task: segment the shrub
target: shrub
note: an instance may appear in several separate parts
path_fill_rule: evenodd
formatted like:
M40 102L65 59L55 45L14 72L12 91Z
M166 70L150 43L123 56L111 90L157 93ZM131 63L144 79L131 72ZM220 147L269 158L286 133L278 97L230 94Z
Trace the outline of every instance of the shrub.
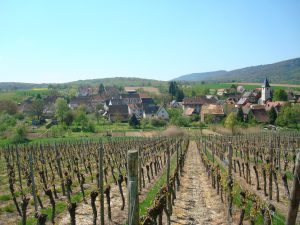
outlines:
M56 138L60 137L64 137L65 133L65 129L61 126L57 125L56 126L52 126L50 129L50 131L51 137L55 137Z
M22 143L24 143L28 141L27 138L27 131L24 125L20 125L22 126L18 126L15 131L14 135L12 137L11 142L15 144Z
M189 118L181 116L177 118L175 122L176 125L179 126L184 127L188 127L190 124Z
M166 125L168 123L164 120L158 119L155 119L155 118L151 120L151 122L152 126L157 127L162 127Z

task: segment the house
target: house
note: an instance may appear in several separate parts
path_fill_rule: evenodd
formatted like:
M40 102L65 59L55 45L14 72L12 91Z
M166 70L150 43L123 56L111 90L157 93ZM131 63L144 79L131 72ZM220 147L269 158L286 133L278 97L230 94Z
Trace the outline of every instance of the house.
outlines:
M197 115L198 114L195 108L185 108L183 112L183 115L188 116Z
M181 103L176 101L177 100L172 100L169 105L171 108L182 108L182 104Z
M242 98L244 98L248 99L248 102L253 103L257 103L257 102L259 98L258 99L258 94L251 91L246 91L248 92L244 92L244 95L243 93Z
M119 121L124 122L128 121L129 117L129 109L128 105L110 105L106 114L111 122Z
M281 107L285 105L287 103L283 101L277 101L273 102L269 101L265 104L265 107L266 111L270 111L272 107L273 107L278 115L279 112Z
M222 96L226 93L226 89L217 89L217 95Z
M155 118L156 116L157 110L158 112L159 107L154 105L155 106L144 106L143 109L143 118Z
M248 102L249 104L249 100L246 98L243 98L239 99L239 100L236 104L237 107L241 107L247 104Z
M200 113L201 109L201 107L205 104L211 104L216 103L216 99L212 98L210 99L205 96L194 96L192 97L188 97L183 99L183 109L190 108L196 108L194 109L198 112L196 113Z
M222 96L230 94L232 94L236 93L235 89L233 88L226 88L224 89L217 89L217 95Z
M126 87L125 86L124 91L130 94L133 93L137 93L136 89L133 87Z
M130 115L136 114L134 115L139 119L141 119L143 116L143 112L142 105L140 104L128 104L129 114Z
M89 96L93 94L93 88L91 87L79 87L78 89L77 96L80 97L85 97Z
M166 107L160 106L161 107L155 106L148 106L144 108L143 118L155 118L167 120L169 119L169 115L165 108Z
M237 89L237 93L241 93L241 94L245 92L247 90L243 87L245 86L238 86Z
M216 123L221 121L224 117L225 115L224 110L222 105L216 104L206 104L202 106L201 114L201 122L205 122L205 118L209 115L211 116L212 120L212 122Z
M91 104L91 98L88 96L82 96L78 97L75 97L70 100L69 104L68 104L70 109L75 110L79 108L81 106L85 106L87 111L90 112L94 111L93 110L93 108Z
M288 94L288 101L291 103L300 103L300 93L296 93L296 92L289 91Z
M169 115L166 109L164 108L166 107L160 106L159 109L158 109L156 114L157 114L158 119L169 120Z
M268 123L269 121L269 116L266 110L264 109L251 109L251 111L256 121L260 123Z

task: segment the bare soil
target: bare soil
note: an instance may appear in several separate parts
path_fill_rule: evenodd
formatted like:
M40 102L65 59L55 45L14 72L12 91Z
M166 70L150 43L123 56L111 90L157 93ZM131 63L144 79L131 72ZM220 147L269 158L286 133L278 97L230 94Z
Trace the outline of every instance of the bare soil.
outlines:
M225 207L223 203L221 203L220 196L218 196L208 180L203 164L201 162L200 156L197 150L196 144L193 140L190 144L184 168L183 178L182 176L181 180L181 184L179 192L177 192L177 198L175 201L175 205L173 209L173 214L171 218L171 224L198 225L198 224L213 225L217 225L228 224L226 218ZM235 221L237 220L238 212L234 212L233 224L237 224Z

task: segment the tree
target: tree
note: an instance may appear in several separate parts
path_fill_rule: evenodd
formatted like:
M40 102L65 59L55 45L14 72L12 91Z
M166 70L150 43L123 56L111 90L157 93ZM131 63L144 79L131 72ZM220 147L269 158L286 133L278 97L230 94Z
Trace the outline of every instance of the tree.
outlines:
M178 87L176 82L175 81L171 81L169 85L169 94L172 96L176 96L177 90L178 92Z
M71 126L74 120L74 116L73 112L69 110L66 114L64 120L64 121L67 126Z
M27 131L25 126L23 125L19 126L18 126L15 131L14 135L12 137L11 142L15 144L22 143L26 142L27 140Z
M132 114L131 118L130 116L129 125L132 127L136 127L140 125L140 122L137 118L135 114Z
M97 121L98 125L99 123L99 119L101 115L101 110L105 109L103 108L105 107L101 104L99 103L96 105L95 114Z
M56 116L57 116L61 123L62 125L67 114L70 109L69 108L66 100L62 98L58 98L55 103Z
M287 101L287 96L288 98L286 91L282 89L278 89L274 91L274 93L273 97L275 101Z
M183 90L179 89L177 89L176 96L176 100L177 102L181 102L184 98L184 94Z
M295 106L289 105L287 105L281 108L281 110L276 119L275 124L281 126L286 126L290 128L295 128L299 129L300 127L300 105L298 104L293 105Z
M240 122L244 122L244 114L242 108L238 108L237 117L237 121Z
M75 117L75 121L77 125L81 125L81 129L83 130L88 126L88 122L89 122L85 112L84 109L81 109L76 113Z
M10 100L0 100L0 113L5 112L3 113L7 113L11 115L16 114L18 110L17 108L17 104L14 102Z
M103 95L105 92L105 88L103 84L101 82L99 86L98 93L99 95Z
M226 127L230 129L232 134L236 133L235 132L235 129L238 123L236 114L233 112L231 112L227 117L225 121L225 127Z
M32 103L31 108L31 114L37 117L37 120L40 120L43 114L44 108L44 101L40 98L38 98Z
M274 124L277 118L277 113L274 107L271 107L270 111L268 112L270 121L270 124Z

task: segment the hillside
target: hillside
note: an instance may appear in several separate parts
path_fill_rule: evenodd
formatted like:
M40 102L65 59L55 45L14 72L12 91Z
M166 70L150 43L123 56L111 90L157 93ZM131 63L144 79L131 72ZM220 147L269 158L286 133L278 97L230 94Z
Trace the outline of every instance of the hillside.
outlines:
M102 83L106 86L113 86L113 85L126 87L124 86L152 86L157 87L168 84L166 83L168 82L150 79L146 79L129 77L116 77L112 78L107 78L95 79L81 80L64 83L58 84L37 84L33 83L11 82L0 82L0 91L19 90L26 90L36 88L46 88L50 85L75 86L86 85L95 86L100 85L98 84Z
M289 60L283 61L272 64L262 65L243 68L230 71L219 71L213 72L197 73L186 75L173 79L179 81L202 81L225 82L230 82L234 81L239 82L262 82L263 78L267 76L271 83L289 83L300 84L300 58L297 58Z

